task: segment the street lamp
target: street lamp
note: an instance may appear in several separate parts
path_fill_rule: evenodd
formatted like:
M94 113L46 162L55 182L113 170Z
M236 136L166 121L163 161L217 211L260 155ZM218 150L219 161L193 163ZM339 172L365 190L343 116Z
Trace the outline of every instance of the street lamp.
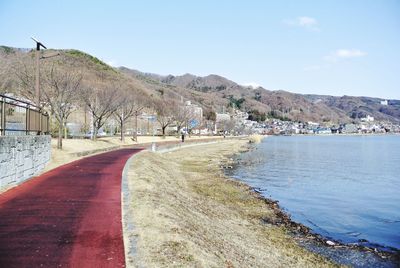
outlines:
M36 41L36 81L35 86L36 84L35 91L35 100L36 104L40 109L40 82L39 77L40 73L39 68L40 50L41 46L42 47L45 49L47 49L41 42L36 39L32 37L31 38L35 43Z

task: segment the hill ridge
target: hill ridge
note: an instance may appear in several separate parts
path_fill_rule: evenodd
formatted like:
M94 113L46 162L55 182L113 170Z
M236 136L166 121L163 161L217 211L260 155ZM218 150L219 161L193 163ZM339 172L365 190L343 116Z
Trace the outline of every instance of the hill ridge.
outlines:
M133 90L142 92L150 99L184 99L189 100L200 105L207 111L221 112L226 107L234 107L246 111L257 111L268 115L272 117L297 121L305 121L323 122L335 124L356 121L368 115L382 121L400 122L400 100L389 100L387 105L382 104L383 98L344 96L338 96L292 93L284 90L274 91L261 87L255 88L241 85L225 77L215 74L211 74L204 76L198 76L188 73L181 75L163 75L147 72L143 72L123 66L116 68L112 67L90 54L74 49L54 50L60 52L62 56L45 60L82 71L85 75L85 82L89 85L93 84L100 78L106 81L119 81L127 85ZM23 59L29 61L29 56L32 50L0 46L0 92L11 91L18 89L18 83L13 73L15 64Z

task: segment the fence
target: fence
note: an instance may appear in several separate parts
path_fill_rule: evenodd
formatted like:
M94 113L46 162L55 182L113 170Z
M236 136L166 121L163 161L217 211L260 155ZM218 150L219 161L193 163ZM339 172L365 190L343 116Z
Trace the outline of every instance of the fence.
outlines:
M24 132L27 135L32 135L49 134L49 117L47 113L42 110L38 107L30 103L2 95L0 95L0 129L1 135L19 135Z

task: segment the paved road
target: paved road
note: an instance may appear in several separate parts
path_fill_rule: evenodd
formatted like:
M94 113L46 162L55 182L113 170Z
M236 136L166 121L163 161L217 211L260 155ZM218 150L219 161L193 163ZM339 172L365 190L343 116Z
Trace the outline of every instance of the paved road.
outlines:
M52 170L13 189L0 195L0 267L125 267L125 262L122 234L121 211L121 177L123 168L128 158L140 149L122 149L82 159Z

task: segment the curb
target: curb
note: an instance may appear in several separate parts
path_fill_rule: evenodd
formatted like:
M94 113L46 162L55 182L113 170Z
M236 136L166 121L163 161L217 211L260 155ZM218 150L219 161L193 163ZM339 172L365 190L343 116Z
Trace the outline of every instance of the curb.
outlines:
M135 227L133 217L134 215L127 213L132 195L133 191L129 187L128 174L134 158L142 152L138 152L130 157L125 164L122 174L121 183L121 213L122 229L124 249L125 259L125 267L133 267L135 263L138 264L137 255L137 236L133 233L135 233ZM131 235L128 235L128 230Z

